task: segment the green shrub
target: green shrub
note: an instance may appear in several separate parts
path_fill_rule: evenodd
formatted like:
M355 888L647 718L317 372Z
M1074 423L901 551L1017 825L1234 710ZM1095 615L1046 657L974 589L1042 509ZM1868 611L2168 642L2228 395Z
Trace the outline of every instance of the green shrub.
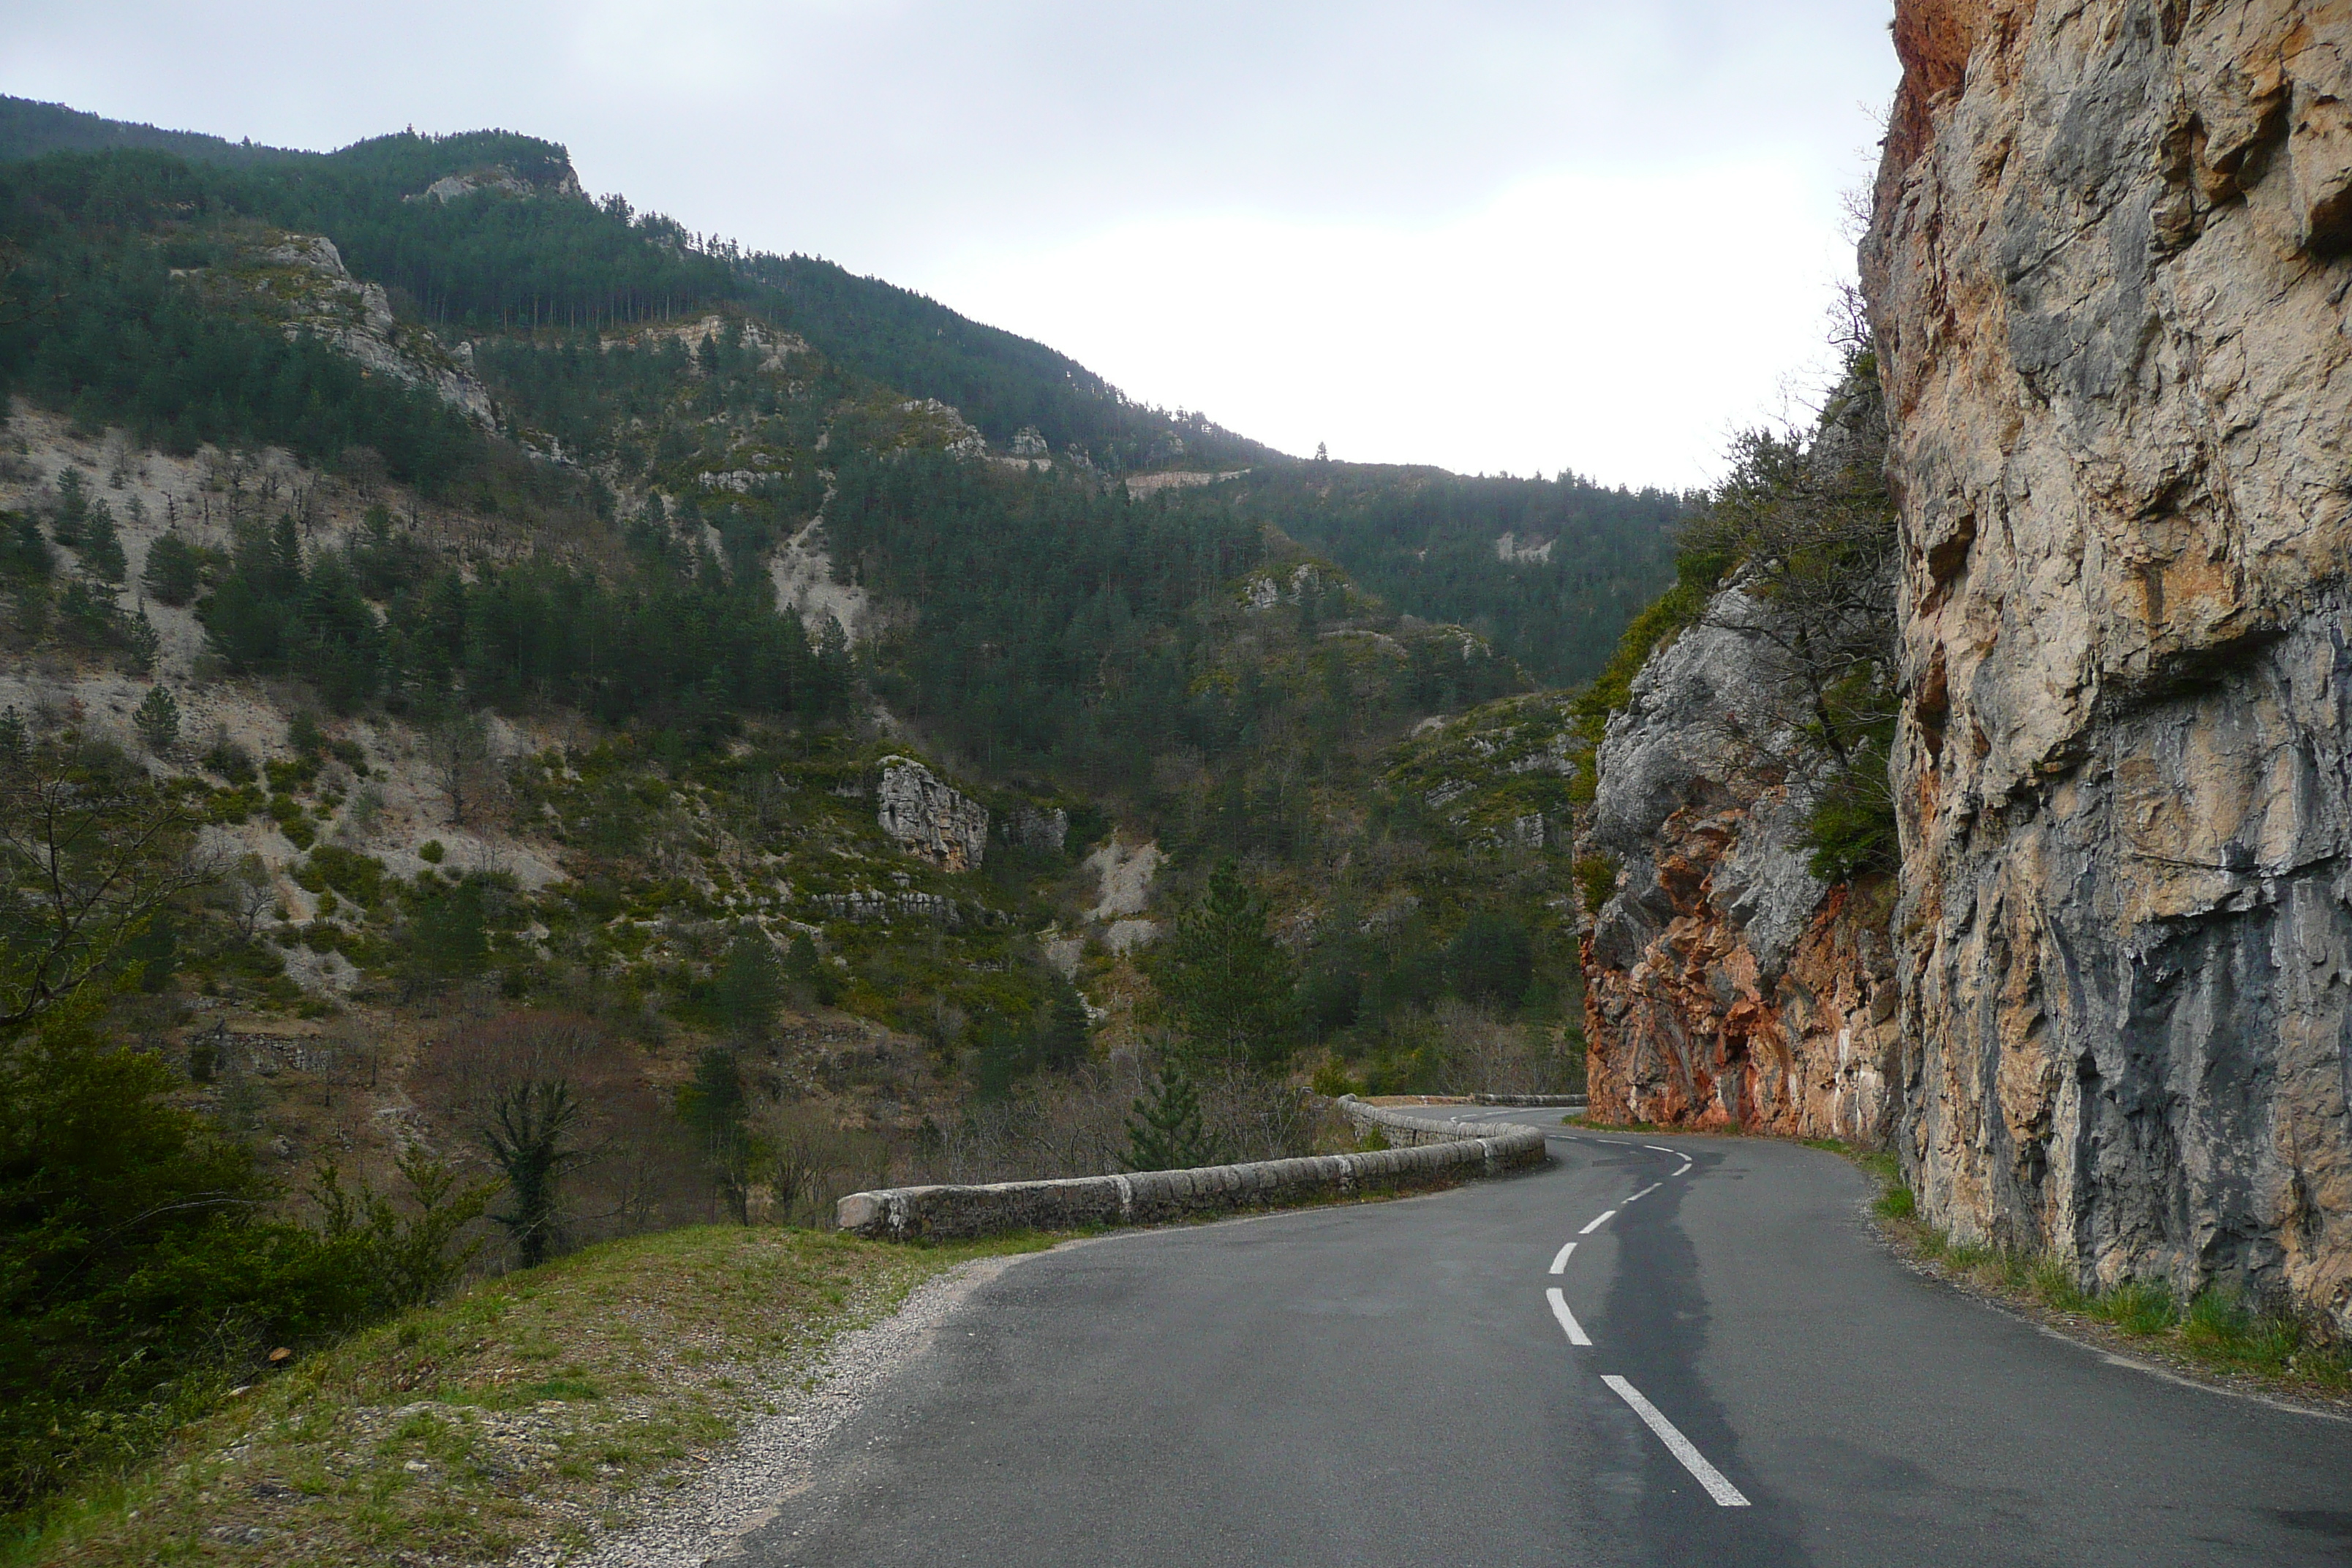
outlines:
M1335 1099L1342 1096L1360 1092L1359 1087L1347 1070L1345 1064L1336 1058L1328 1058L1316 1068L1310 1085L1316 1094Z
M1591 853L1578 858L1574 864L1574 877L1587 913L1597 914L1613 896L1622 868L1614 858L1602 853Z
M217 732L210 746L199 760L201 765L233 785L242 784L254 781L258 773L251 753L222 731Z
M305 863L293 868L291 875L297 884L314 893L332 889L371 910L379 906L386 896L385 868L379 858L331 845L320 845L311 850Z
M1807 826L1807 841L1812 851L1809 867L1814 875L1832 883L1844 883L1864 874L1893 872L1900 863L1896 820L1885 752L1876 745L1866 745L1854 752L1848 766L1832 776L1815 801Z
M316 829L299 802L289 795L281 794L270 796L267 809L268 814L283 835L299 849L308 849L316 841Z
M457 1228L479 1213L487 1194L462 1192L445 1172L418 1161L406 1167L413 1195L406 1216L377 1194L342 1193L320 1230L265 1217L273 1193L243 1148L221 1138L203 1117L173 1102L178 1081L158 1055L105 1040L69 1016L0 1047L0 1247L11 1263L0 1275L0 1508L22 1507L89 1468L133 1460L225 1374L250 1368L275 1345L302 1348L437 1292L463 1261L446 1249Z

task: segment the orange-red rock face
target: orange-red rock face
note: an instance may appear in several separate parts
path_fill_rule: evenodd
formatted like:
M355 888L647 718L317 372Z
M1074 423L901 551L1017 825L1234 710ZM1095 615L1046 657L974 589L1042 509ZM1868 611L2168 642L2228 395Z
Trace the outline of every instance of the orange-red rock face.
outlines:
M1892 1128L1895 990L1881 900L1826 885L1811 873L1805 835L1811 774L1824 763L1796 738L1789 695L1771 673L1771 612L1736 587L1717 595L1707 619L1652 657L1601 747L1599 789L1579 850L1613 862L1618 884L1583 942L1591 1104L1602 1120L1749 1130L1884 1145Z
M1745 826L1745 813L1734 811L1699 821L1669 823L1666 837L1683 844L1662 866L1662 885L1675 890L1675 912L1627 967L1595 964L1588 945L1587 1039L1606 1044L1589 1057L1591 1113L1600 1120L1841 1139L1872 1148L1885 1145L1891 1129L1895 990L1887 945L1868 899L1843 886L1828 892L1782 964L1766 973L1742 929L1717 900L1711 873L1726 847Z
M1903 817L1901 1152L1927 1214L1962 1237L2053 1252L2104 1280L2147 1274L2188 1289L2216 1279L2282 1293L2352 1328L2352 0L1905 2L1895 32L1906 66L1863 260L1893 428L1890 464L1904 528L1903 682L1909 702L1894 767Z

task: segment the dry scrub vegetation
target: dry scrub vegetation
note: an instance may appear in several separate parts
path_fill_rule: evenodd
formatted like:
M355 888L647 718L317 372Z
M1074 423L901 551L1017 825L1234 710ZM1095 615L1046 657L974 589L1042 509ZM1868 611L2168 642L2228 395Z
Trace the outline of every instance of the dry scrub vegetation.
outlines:
M943 1247L906 1247L771 1227L698 1227L609 1244L482 1285L450 1304L411 1311L224 1401L216 1415L184 1430L165 1455L131 1481L99 1485L64 1500L38 1536L0 1545L0 1564L267 1563L278 1568L362 1563L489 1562L589 1541L641 1517L750 1421L813 1396L830 1342L890 1314L916 1285L968 1258L1034 1249L1044 1243L1025 1237Z

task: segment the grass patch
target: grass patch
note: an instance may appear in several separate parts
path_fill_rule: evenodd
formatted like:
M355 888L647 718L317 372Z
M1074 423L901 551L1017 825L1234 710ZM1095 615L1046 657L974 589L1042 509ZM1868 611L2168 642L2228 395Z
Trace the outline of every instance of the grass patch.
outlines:
M2352 1395L2352 1348L2284 1313L2264 1310L2233 1289L2211 1287L2184 1304L2160 1280L2131 1279L2086 1289L2072 1265L2054 1258L1957 1241L1924 1218L1891 1153L1861 1150L1834 1140L1805 1140L1806 1145L1843 1155L1877 1177L1882 1188L1871 1209L1903 1254L1971 1291L2038 1316L2112 1333L2140 1350L2190 1370L2252 1377L2294 1396L2338 1401Z
M528 1546L583 1540L589 1523L624 1523L698 1452L719 1446L808 1378L835 1335L887 1317L916 1285L965 1258L1039 1249L1053 1238L1024 1236L939 1246L871 1242L833 1233L774 1228L701 1227L617 1241L482 1285L452 1302L415 1311L298 1363L187 1426L158 1458L131 1474L95 1481L0 1528L0 1568L67 1563L268 1563L278 1568L368 1562L494 1559Z

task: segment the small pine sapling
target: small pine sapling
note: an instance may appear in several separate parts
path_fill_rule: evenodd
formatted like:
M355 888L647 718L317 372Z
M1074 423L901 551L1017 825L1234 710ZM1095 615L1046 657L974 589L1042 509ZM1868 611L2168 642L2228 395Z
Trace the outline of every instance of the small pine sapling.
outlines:
M170 689L160 684L152 688L134 712L133 723L149 752L159 758L169 756L178 746L181 721L179 705Z
M1218 1151L1204 1127L1197 1089L1179 1066L1163 1063L1142 1096L1136 1099L1126 1124L1129 1145L1121 1162L1132 1172L1196 1168L1218 1163Z
M80 558L83 570L110 586L121 586L127 574L127 560L110 508L102 500L91 504L80 531Z

